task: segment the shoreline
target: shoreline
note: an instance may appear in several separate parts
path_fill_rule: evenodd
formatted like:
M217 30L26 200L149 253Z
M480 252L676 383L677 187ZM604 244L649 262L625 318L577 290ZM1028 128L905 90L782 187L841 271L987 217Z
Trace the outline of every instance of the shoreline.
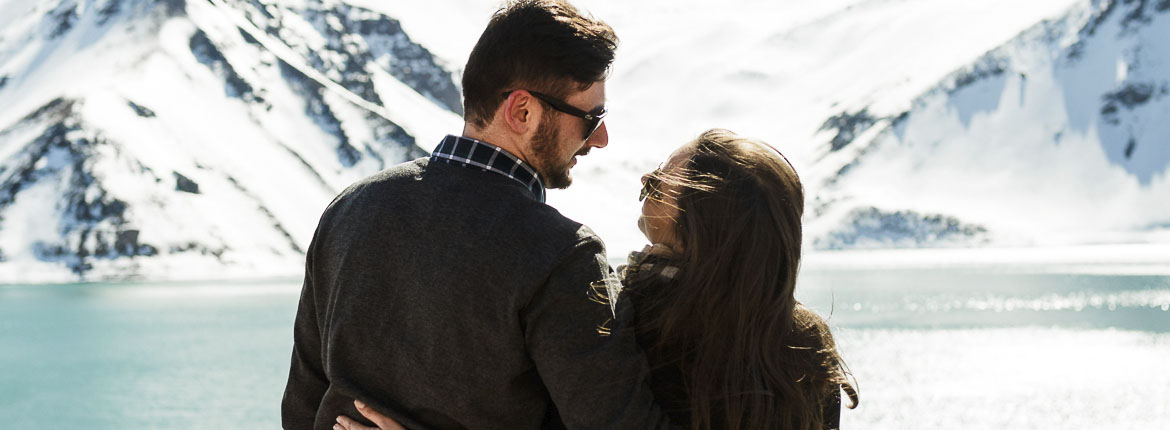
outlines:
M1170 276L1170 243L1151 244L1109 244L1023 247L954 248L885 249L814 251L805 252L802 263L803 270L818 271L897 270L963 269L1018 273L1060 273L1077 274Z

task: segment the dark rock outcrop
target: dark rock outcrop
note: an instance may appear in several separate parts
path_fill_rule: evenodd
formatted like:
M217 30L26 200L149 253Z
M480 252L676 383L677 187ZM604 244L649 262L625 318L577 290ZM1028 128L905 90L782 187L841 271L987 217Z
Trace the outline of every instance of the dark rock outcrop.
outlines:
M196 182L177 172L173 172L176 182L175 190L177 191L195 194L200 194L199 186Z
M961 246L978 244L986 241L987 228L979 225L966 223L957 218L939 214L923 214L909 210L885 211L873 207L856 209L849 213L837 229L821 237L815 238L814 245L817 249L847 249L923 247L933 247L953 245Z
M147 108L137 104L131 101L127 101L128 104L135 113L139 116L145 118L153 118L157 115L153 111Z
M156 246L138 242L138 231L126 219L127 203L109 195L91 166L97 159L97 147L111 144L100 136L87 133L73 113L74 101L59 99L46 105L22 121L22 125L35 126L36 122L43 124L43 132L10 158L22 161L14 165L19 167L0 176L0 211L8 209L22 190L44 183L54 184L61 192L55 204L62 211L56 220L60 234L58 240L38 240L31 244L34 255L41 261L62 263L78 276L90 270L94 259L145 256L152 256L158 253Z
M238 98L250 102L263 102L262 98L257 96L254 92L253 86L241 77L223 55L219 49L207 36L202 30L197 30L188 43L192 53L198 61L208 67L225 81L225 91L228 96Z
M836 151L842 149L854 140L858 134L863 132L875 123L877 119L868 113L868 109L863 109L855 113L843 112L830 118L823 123L820 129L821 131L833 130L838 131L831 141L831 150Z
M78 19L77 6L73 1L68 0L49 13L51 18L48 22L50 26L49 33L49 38L54 39L63 35L73 28Z

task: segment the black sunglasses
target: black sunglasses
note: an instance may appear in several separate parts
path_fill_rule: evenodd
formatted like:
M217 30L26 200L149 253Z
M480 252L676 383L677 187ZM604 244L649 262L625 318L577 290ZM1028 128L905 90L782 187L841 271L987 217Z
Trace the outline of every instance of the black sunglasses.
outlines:
M661 166L653 171L643 176L642 180L643 184L638 201L643 201L648 197L655 199L659 199L662 197L661 186L661 179L658 177L661 172Z
M600 112L594 113L587 112L572 106L562 101L547 95L534 91L528 90L528 92L536 98L548 104L555 110L586 120L586 126L584 136L584 140L588 140L592 135L600 126L604 118L607 114L607 109L603 107ZM506 95L512 93L508 92Z

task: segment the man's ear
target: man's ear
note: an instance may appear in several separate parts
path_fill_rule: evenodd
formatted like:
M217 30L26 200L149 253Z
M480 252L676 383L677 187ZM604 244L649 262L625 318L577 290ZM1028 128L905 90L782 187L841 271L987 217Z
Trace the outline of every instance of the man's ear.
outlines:
M518 135L526 135L536 130L541 113L541 107L539 102L526 91L522 90L518 90L510 93L504 101L502 106L504 122L509 131Z

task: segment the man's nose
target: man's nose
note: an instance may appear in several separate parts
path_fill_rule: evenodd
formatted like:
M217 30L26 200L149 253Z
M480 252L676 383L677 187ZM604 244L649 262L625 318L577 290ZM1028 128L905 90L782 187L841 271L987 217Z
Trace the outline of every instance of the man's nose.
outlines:
M608 144L608 134L605 122L602 122L597 130L591 135L589 139L585 142L587 146L599 148L605 148Z

